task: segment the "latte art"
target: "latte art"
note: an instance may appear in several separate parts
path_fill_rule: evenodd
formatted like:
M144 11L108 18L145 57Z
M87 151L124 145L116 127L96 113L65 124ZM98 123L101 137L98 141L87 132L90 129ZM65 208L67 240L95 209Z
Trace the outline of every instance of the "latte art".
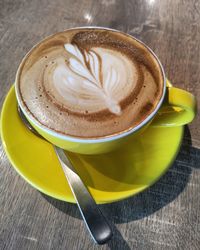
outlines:
M72 55L67 62L63 61L57 64L55 69L53 72L53 82L52 80L53 87L65 101L71 109L76 109L79 105L79 111L85 112L85 110L93 112L99 111L99 109L106 108L111 112L117 115L121 114L120 100L125 96L134 88L135 81L137 81L137 73L134 79L134 73L135 69L133 63L131 63L123 56L119 53L112 54L108 49L96 48L88 51L84 50L83 54L76 45L65 44L65 50ZM128 82L127 74L132 74L134 81Z
M33 119L35 119L42 125L60 133L72 136L88 138L107 136L126 130L137 125L145 119L155 108L161 97L162 91L162 73L159 65L157 61L147 48L131 37L122 33L109 30L87 28L83 29L74 29L59 33L44 40L31 51L24 62L18 79L20 94L24 107Z

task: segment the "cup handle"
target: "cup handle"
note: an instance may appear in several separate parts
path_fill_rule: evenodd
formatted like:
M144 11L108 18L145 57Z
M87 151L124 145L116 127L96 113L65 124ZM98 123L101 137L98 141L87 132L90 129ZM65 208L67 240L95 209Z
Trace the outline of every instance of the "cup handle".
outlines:
M165 99L162 105L162 106L153 120L151 124L151 126L161 127L163 126L168 127L181 126L190 123L194 118L196 114L197 110L197 106L195 97L190 93L184 90L178 88L172 87L171 83L167 80L167 86Z

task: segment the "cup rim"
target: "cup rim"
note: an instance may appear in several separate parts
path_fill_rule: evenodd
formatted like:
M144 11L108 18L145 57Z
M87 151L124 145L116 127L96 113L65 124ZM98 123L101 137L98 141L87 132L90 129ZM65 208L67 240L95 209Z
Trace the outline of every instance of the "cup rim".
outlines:
M162 65L159 59L152 49L148 47L145 43L131 35L119 30L114 29L106 27L96 26L81 26L67 29L53 34L48 36L41 40L32 47L26 54L23 58L17 70L15 81L15 90L17 101L19 105L23 112L34 125L46 133L59 139L73 142L86 143L99 143L104 142L111 141L122 138L137 131L150 122L156 114L160 108L163 102L165 96L166 90L166 78L164 70ZM18 80L23 65L28 57L37 46L47 39L48 39L56 34L62 33L69 30L75 30L78 29L101 29L108 30L120 33L129 37L135 40L139 43L143 45L153 56L156 60L160 68L163 80L163 84L162 95L159 101L153 111L140 123L136 126L127 128L127 129L116 133L104 136L97 137L91 138L86 138L68 135L62 134L54 130L49 128L42 124L31 116L29 114L24 107L20 98L19 90L18 86L19 86Z

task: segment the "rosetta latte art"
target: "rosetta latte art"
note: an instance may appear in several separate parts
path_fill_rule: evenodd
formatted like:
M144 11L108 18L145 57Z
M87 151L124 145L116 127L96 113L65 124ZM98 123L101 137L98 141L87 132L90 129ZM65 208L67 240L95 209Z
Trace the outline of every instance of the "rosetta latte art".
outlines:
M53 80L54 86L62 97L72 104L75 105L83 105L85 108L90 110L94 103L95 102L101 106L104 105L111 112L117 115L121 115L121 109L118 98L119 92L118 87L122 88L123 83L125 86L127 82L121 79L125 77L125 75L120 75L117 70L120 66L123 73L123 62L121 58L117 58L115 55L107 54L107 50L99 49L99 54L93 50L85 51L87 50L81 50L75 45L69 44L65 44L64 46L67 52L72 55L66 63L62 63L58 64L53 74ZM106 69L103 67L104 61L107 65L109 63L104 60L109 60L110 62Z

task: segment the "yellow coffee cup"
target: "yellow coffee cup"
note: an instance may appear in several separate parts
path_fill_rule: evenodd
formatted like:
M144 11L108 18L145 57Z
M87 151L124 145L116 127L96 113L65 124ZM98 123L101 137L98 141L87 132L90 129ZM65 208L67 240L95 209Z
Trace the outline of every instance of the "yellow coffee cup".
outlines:
M163 91L162 96L159 102L156 107L149 116L136 126L128 129L119 133L107 136L94 138L80 138L73 136L64 135L60 133L50 129L41 124L35 119L27 111L24 105L19 91L19 87L18 76L20 73L21 67L19 67L16 78L15 85L15 89L18 103L26 117L32 125L45 139L54 144L66 150L78 153L85 154L98 154L108 152L114 150L136 136L140 136L140 135L151 123L151 126L160 126L164 127L181 126L190 123L194 119L196 112L196 101L194 96L190 93L184 90L177 88L173 87L170 83L165 77L164 71L162 66L155 54L145 45L155 57L160 65L162 70L163 78Z

